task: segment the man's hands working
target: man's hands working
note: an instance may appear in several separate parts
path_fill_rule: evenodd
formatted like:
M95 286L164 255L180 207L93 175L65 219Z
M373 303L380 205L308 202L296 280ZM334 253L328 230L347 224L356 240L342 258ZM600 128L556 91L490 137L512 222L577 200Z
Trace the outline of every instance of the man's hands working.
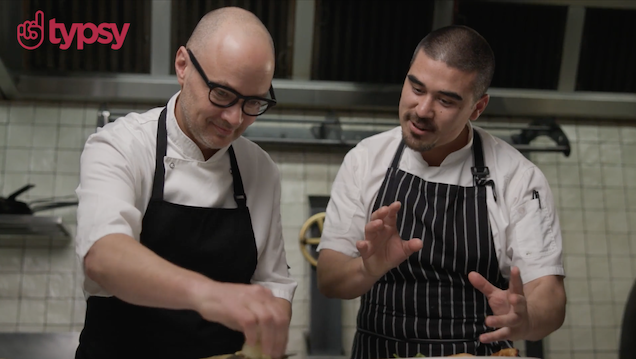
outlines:
M398 232L396 224L397 218L397 214L401 206L401 202L394 202L390 205L381 207L372 214L370 222L365 225L365 239L356 243L356 246L361 255L363 269L368 275L377 279L381 277L390 270L396 267L408 258L412 253L419 251L422 247L422 240L414 238L407 241L402 240Z

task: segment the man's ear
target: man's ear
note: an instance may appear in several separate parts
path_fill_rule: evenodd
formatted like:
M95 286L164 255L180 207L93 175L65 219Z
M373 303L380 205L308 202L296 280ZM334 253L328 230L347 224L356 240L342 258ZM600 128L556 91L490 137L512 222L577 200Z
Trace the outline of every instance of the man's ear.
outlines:
M475 109L474 110L471 114L470 119L471 121L475 121L484 111L488 104L489 100L489 96L488 94L484 94L477 102L475 105Z
M182 45L178 50L175 57L175 71L178 81L182 88L184 84L185 78L185 74L188 64L188 56L186 48Z

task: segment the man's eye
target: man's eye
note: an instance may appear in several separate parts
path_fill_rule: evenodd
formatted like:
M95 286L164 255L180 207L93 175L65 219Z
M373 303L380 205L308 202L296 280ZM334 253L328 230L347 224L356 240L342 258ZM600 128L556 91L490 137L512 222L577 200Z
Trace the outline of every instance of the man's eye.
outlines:
M246 104L247 107L254 108L260 108L261 106L261 102L258 100L249 100Z
M217 88L213 90L214 94L217 98L226 98L231 96L230 93L222 89L218 88Z

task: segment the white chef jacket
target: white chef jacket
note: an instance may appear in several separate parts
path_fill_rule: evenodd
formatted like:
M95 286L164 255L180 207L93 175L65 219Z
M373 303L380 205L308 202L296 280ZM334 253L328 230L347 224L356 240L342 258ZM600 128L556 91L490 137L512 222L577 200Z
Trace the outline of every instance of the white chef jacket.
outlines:
M497 202L494 198L491 187L487 186L487 205L496 253L501 273L508 279L512 265L519 267L524 284L545 275L564 275L562 260L562 242L559 220L554 207L553 197L547 181L541 170L506 142L493 136L469 123L469 143L461 149L448 155L439 167L429 166L419 153L406 146L398 168L428 181L468 187L474 186L471 168L473 164L472 146L473 130L478 130L482 137L485 165L490 169L490 178L494 180ZM402 138L402 129L399 127L364 139L346 155L333 184L331 195L326 211L326 218L318 250L331 249L353 257L360 256L354 243L364 239L364 226L369 222L375 201L383 180ZM535 189L539 195L539 199L532 199Z
M81 157L81 171L80 184L76 191L80 201L77 212L78 226L76 240L76 252L82 265L85 256L95 242L106 235L116 233L123 233L139 241L142 228L142 220L151 196L155 166L157 124L162 108L156 108L144 113L132 113L104 126L89 137ZM248 139L241 137L232 143L242 178L253 227L258 254L257 266L251 282L271 289L274 296L291 301L297 284L290 276L285 255L280 212L280 177L278 168L266 152ZM201 207L237 208L233 193L233 184L227 147L222 148L206 161L197 145L181 131L174 115L177 93L168 101L166 121L168 139L167 154L164 159L165 173L164 200L176 204ZM110 294L85 275L84 288L85 295L110 296Z

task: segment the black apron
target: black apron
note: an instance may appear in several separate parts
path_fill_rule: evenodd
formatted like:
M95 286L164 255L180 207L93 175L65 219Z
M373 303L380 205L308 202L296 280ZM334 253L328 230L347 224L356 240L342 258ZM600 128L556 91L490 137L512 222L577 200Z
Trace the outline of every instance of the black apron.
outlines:
M236 209L195 207L170 203L163 200L165 167L163 162L167 147L166 108L159 117L156 150L156 166L151 198L143 219L140 242L163 258L181 267L201 273L217 281L249 284L257 265L257 250L250 216L239 170L232 146L227 149L230 157L235 199L238 206ZM133 305L114 297L90 296L87 302L85 325L80 337L80 342L76 355L76 359L151 358L199 358L236 352L241 349L245 335L217 323L206 321L196 311L162 309Z
M383 276L362 298L357 320L357 329L352 350L352 359L371 359L401 357L413 357L418 353L428 356L445 356L460 353L488 355L513 345L509 342L481 344L478 335L493 330L485 325L485 316L493 314L485 296L471 285L468 279L468 272L477 271L498 288L507 288L507 282L500 273L489 224L486 197L486 185L492 186L494 195L494 182L488 179L488 169L484 164L481 140L477 131L473 131L474 136L472 149L474 160L473 171L475 186L470 187L428 182L398 168L405 145L402 141L387 172L372 211L397 200L403 203L396 220L401 239L419 238L423 239L423 248Z

